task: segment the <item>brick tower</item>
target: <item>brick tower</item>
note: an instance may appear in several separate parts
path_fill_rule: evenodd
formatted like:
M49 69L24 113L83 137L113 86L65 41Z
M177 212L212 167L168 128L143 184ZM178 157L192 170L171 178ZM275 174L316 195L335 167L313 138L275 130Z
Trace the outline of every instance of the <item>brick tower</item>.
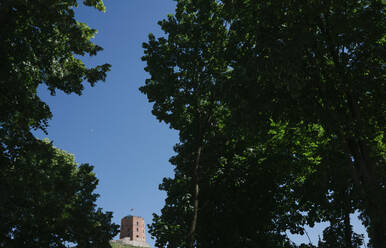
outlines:
M144 219L141 217L128 215L121 219L120 239L127 238L128 238L133 241L147 242L146 241L145 230L145 226Z

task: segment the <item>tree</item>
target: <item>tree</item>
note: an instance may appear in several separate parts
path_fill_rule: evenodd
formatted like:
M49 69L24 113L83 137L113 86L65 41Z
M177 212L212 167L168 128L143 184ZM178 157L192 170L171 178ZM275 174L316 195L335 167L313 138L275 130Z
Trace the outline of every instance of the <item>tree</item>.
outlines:
M200 229L198 247L295 247L286 236L286 230L295 233L303 233L302 225L306 223L301 213L302 207L297 201L298 197L296 187L300 187L304 184L304 180L318 167L318 160L314 159L315 153L312 140L307 137L305 132L288 130L285 125L272 123L271 129L266 133L262 132L254 136L240 135L240 131L244 134L243 130L233 125L226 127L225 138L218 134L210 140L214 143L210 150L211 167L204 171L206 182L201 195L205 196L201 200L204 205L201 210Z
M168 195L161 216L154 215L154 222L149 231L157 238L156 245L160 247L192 247L235 246L252 247L263 244L269 247L293 246L283 232L289 229L296 233L301 233L304 221L296 207L294 197L289 194L290 184L295 184L299 178L306 177L308 169L299 169L296 164L304 164L306 160L302 154L298 154L297 160L292 159L295 151L287 149L289 140L298 141L303 132L296 133L297 139L289 135L278 147L277 140L282 140L282 129L271 142L276 149L272 151L263 143L269 141L272 133L285 126L281 125L265 128L256 135L248 137L248 130L239 127L229 116L230 112L218 96L221 91L222 82L226 79L229 70L223 54L227 41L227 31L226 24L220 16L221 8L216 1L200 1L200 12L191 1L179 1L175 15L159 23L169 37L156 39L150 34L149 42L144 44L145 52L144 59L148 65L146 69L152 76L140 90L148 96L150 102L154 102L153 113L159 120L168 123L171 127L180 131L180 143L175 148L177 155L170 160L175 167L175 179L165 179L160 189L167 191ZM294 161L294 166L286 170L281 168L285 159ZM247 197L258 192L259 197ZM235 224L239 220L245 220L239 225ZM313 149L311 145L302 149ZM225 173L222 177L217 173ZM254 161L257 156L260 160ZM192 229L194 236L192 242ZM251 219L255 221L245 222Z
M99 209L95 209L97 194L93 193L98 181L92 171L92 166L85 164L77 167L71 155L35 138L30 131L33 129L45 130L52 115L47 104L41 101L37 93L38 85L45 84L53 96L58 89L68 94L72 93L81 94L83 89L83 81L87 81L93 86L98 80L104 80L111 65L105 64L90 68L86 67L80 57L87 55L93 56L103 49L90 41L97 31L74 19L74 7L78 7L78 2L74 0L59 1L33 0L5 0L0 2L0 21L2 25L0 33L0 72L2 76L0 82L0 247L67 247L72 244L82 247L109 247L108 241L117 233L117 226L111 223L112 213L104 213ZM101 11L105 10L102 0L84 0L82 4L94 7Z
M220 107L216 101L216 81L212 74L220 74L227 69L221 58L222 38L226 29L222 24L222 20L213 15L212 8L216 5L215 1L207 1L204 5L209 9L193 15L195 7L190 1L180 1L177 5L176 16L170 15L167 19L158 23L168 35L168 39L162 38L156 39L153 35L149 35L149 43L144 43L145 53L144 59L148 64L145 70L151 74L151 78L146 81L146 85L139 89L146 94L150 102L154 102L153 114L161 121L166 122L170 127L180 131L180 142L190 147L194 157L190 157L192 164L189 175L191 184L191 196L189 200L193 207L190 228L185 237L187 247L193 248L198 217L201 170L203 166L201 162L202 153L205 148L206 138L213 125L214 115L218 113ZM199 21L203 26L197 25Z
M170 18L162 24L174 29L164 29L169 39L160 38L151 49L145 47L154 57L145 56L152 79L147 82L145 88L150 101L155 101L153 112L161 121L174 115L189 99L180 88L181 83L176 64L168 61L193 63L210 59L206 54L218 50L214 58L222 64L222 70L205 70L212 80L199 82L205 90L198 95L216 95L213 99L221 113L212 117L201 154L200 181L200 208L192 207L190 189L192 173L188 165L192 163L192 142L183 142L175 147L177 154L171 161L176 167L175 179L166 179L160 187L169 193L161 216L156 215L151 231L156 236L159 247L182 247L186 221L192 209L199 212L195 247L217 246L222 239L244 247L278 240L286 242L285 236L279 236L286 230L296 233L302 233L302 225L328 220L332 224L326 231L326 242L319 245L330 245L333 237L339 237L346 248L360 246L361 239L352 232L349 215L360 210L363 223L367 226L373 247L384 247L386 215L381 211L385 206L385 145L384 140L385 110L384 60L382 53L384 42L385 16L381 1L232 1L192 1L178 1L177 10L195 18ZM257 226L249 223L248 230L237 227L237 219L227 212L233 213L240 211L238 217L257 222L259 211L270 217ZM210 38L213 32L202 18L202 12L213 18L222 42ZM185 51L193 51L198 41L202 49L203 58L190 55L183 57ZM192 120L191 115L179 115L170 122L171 126ZM188 134L198 137L186 126L181 125L177 128L182 136ZM174 49L176 37L184 37L183 50ZM197 37L188 27L193 26L206 35ZM194 73L197 67L186 67L186 73ZM271 247L285 245L276 243L264 243ZM207 88L213 80L216 84L212 90ZM263 206L267 202L273 204L257 209L253 206ZM267 182L259 186L258 180Z
M233 69L231 80L227 83L229 91L225 99L244 122L255 123L255 127L264 125L271 117L276 121L288 121L292 126L302 121L306 123L317 123L336 141L345 163L333 162L336 166L346 166L361 201L356 206L362 213L362 217L375 247L384 247L386 230L385 201L385 148L384 141L385 113L384 57L381 52L384 46L385 15L382 1L302 1L298 2L282 1L267 1L263 2L249 1L222 1L229 25L230 35L229 60Z
M103 49L90 41L97 31L75 20L73 8L77 6L77 1L51 1L39 0L35 1L13 0L5 0L0 3L0 20L2 24L0 35L0 52L2 59L0 63L1 78L0 83L0 127L1 151L4 156L11 156L18 151L25 140L32 137L30 133L31 128L45 130L48 120L52 116L48 106L37 96L37 87L41 84L45 84L54 96L56 90L61 90L68 94L75 93L80 95L83 89L82 81L86 80L93 86L98 80L104 80L111 65L105 64L88 69L77 56L94 55ZM105 11L102 0L84 0L84 4Z
M26 146L18 157L0 172L2 180L0 187L1 196L0 205L0 217L1 223L0 228L0 247L37 247L67 247L70 243L82 248L109 247L109 240L118 233L118 226L111 223L112 212L103 213L100 208L95 209L95 202L99 195L93 192L99 182L92 171L93 167L87 164L76 165L73 155L54 147L46 140L41 141L36 140L34 144Z

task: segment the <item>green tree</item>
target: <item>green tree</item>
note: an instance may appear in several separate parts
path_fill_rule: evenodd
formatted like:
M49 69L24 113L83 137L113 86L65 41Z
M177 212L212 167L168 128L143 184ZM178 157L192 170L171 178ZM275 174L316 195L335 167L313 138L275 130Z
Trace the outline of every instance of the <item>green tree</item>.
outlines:
M285 232L290 231L294 233L303 233L302 225L306 223L300 211L301 207L296 201L297 193L293 190L296 186L300 187L317 164L312 164L308 161L312 156L304 156L303 153L312 152L312 147L302 151L302 146L295 144L301 141L307 142L297 135L305 135L300 131L296 136L282 125L274 124L268 133L252 136L245 136L233 131L238 127L231 125L223 138L218 134L212 139L213 145L209 151L211 168L205 171L206 181L202 194L204 199L201 200L204 205L201 209L200 230L198 247L295 247L287 238ZM297 156L293 156L295 151Z
M363 223L367 226L372 244L376 247L384 247L386 238L386 217L384 212L386 195L385 188L385 154L384 131L386 121L385 116L384 44L385 18L384 6L381 1L263 1L230 1L223 0L225 17L228 21L230 34L229 60L233 69L231 79L227 84L229 92L224 99L243 122L254 123L256 128L262 126L272 118L276 121L288 121L292 126L300 122L319 124L334 141L338 150L342 151L340 160L330 161L335 166L344 166L355 187L360 200L354 208L361 210Z
M74 19L74 8L79 4L73 0L62 1L30 0L5 0L0 2L0 19L2 26L0 33L0 53L2 58L0 64L1 77L0 82L0 129L1 153L5 156L16 154L26 139L31 138L30 128L45 130L48 120L52 115L47 105L41 101L37 93L37 89L40 84L45 84L54 96L56 90L61 90L68 94L75 93L80 95L83 89L82 81L86 80L92 85L100 80L104 80L111 65L105 64L90 68L86 67L79 57L86 55L94 56L103 49L90 41L97 31ZM85 0L83 4L105 11L102 0Z
M47 140L41 141L37 140L32 144L24 147L19 156L12 161L10 165L2 169L0 173L2 180L0 187L1 198L0 203L0 247L8 247L12 248L23 247L39 248L44 247L68 247L68 243L80 248L110 247L109 240L118 233L118 226L111 223L112 212L103 213L100 208L96 209L95 202L99 195L93 192L99 182L92 171L93 167L87 164L76 165L73 155L54 147Z
M167 191L168 195L161 216L154 215L154 222L149 231L157 238L156 243L157 247L194 247L233 246L253 247L257 245L272 247L294 246L282 232L290 230L296 233L302 233L305 222L296 206L295 198L289 194L291 184L295 184L307 175L308 167L303 164L308 161L301 152L294 160L294 150L287 150L289 140L297 141L297 148L307 155L313 149L312 145L302 147L300 139L303 133L299 131L283 140L283 131L281 125L265 128L250 137L229 116L230 112L219 99L222 83L226 79L229 69L223 55L227 40L227 26L221 15L221 6L215 1L201 1L200 10L190 1L179 1L175 15L159 23L169 37L156 39L151 35L148 43L144 44L145 52L144 60L149 64L146 68L151 77L141 89L148 97L150 102L154 102L153 113L159 120L168 123L171 127L180 131L180 143L174 148L178 155L171 159L171 163L176 166L174 179L165 179L160 189ZM282 169L285 162L293 160L293 166ZM270 141L271 133L274 137L271 141L272 145L268 149L264 142ZM313 132L318 133L319 128L311 128ZM312 163L318 163L317 159L310 159ZM249 194L261 196L248 197ZM194 236L192 242L192 229Z
M86 55L93 56L103 49L90 41L97 31L74 19L74 8L78 6L78 1L72 0L59 1L35 0L2 0L0 4L0 53L1 57L0 68L1 77L0 82L0 183L0 247L67 247L70 243L82 247L109 247L108 241L117 233L117 226L111 224L112 213L104 213L99 209L95 209L97 194L93 193L97 181L90 165L81 165L77 167L71 155L52 147L52 145L36 139L31 132L32 128L45 131L52 114L47 104L42 101L37 94L38 85L45 84L53 96L58 89L68 94L72 93L81 94L83 89L83 82L87 81L93 86L98 80L104 80L111 65L106 64L89 68L82 62L81 57ZM93 7L101 11L105 10L102 0L83 0L84 5Z
M191 194L188 200L192 205L192 214L188 213L187 218L191 219L188 230L182 240L186 240L185 246L193 248L198 217L201 170L203 166L201 159L202 153L205 148L206 139L214 123L214 118L221 110L216 98L216 80L212 74L220 74L227 70L221 55L223 45L223 39L226 29L219 18L210 10L216 6L215 1L208 1L204 4L208 9L194 15L195 7L190 1L181 1L177 4L176 15L170 15L167 20L159 22L162 29L168 34L167 38L156 38L152 35L149 36L149 43L144 43L145 53L143 59L148 65L145 70L151 74L151 78L146 81L146 85L139 89L147 95L150 102L154 102L153 113L159 120L168 123L170 127L179 131L181 144L186 144L193 150L189 150L195 155L190 157L191 165L189 171L190 190ZM197 25L198 22L204 26Z
M176 17L162 22L168 39L160 38L155 46L145 47L156 59L145 57L152 80L147 81L145 88L150 101L155 102L153 113L161 120L170 115L177 118L170 121L171 126L192 120L192 115L173 115L190 99L181 93L179 69L173 61L188 63L211 60L207 54L217 50L213 57L223 65L221 70L205 70L211 81L200 81L204 90L197 95L216 95L210 102L216 103L220 114L213 115L203 143L200 166L200 208L195 207L191 200L192 172L191 168L194 143L183 138L187 134L198 137L187 125L178 127L182 143L175 147L177 154L171 161L176 167L175 179L165 179L161 187L169 194L160 216L156 215L150 232L157 237L157 246L182 247L191 210L199 212L195 247L225 245L282 247L291 245L282 234L286 230L302 234L304 224L312 225L321 221L330 221L331 226L325 230L327 240L319 245L329 245L335 236L345 248L359 246L362 239L352 232L349 215L358 209L370 235L372 247L385 247L385 214L381 211L385 206L385 147L384 138L385 116L384 58L382 53L384 45L385 15L381 1L213 1L178 1ZM199 58L185 51L194 51L197 41L201 49ZM244 228L237 225L239 219L253 221ZM207 26L203 13L216 24ZM211 38L217 28L221 42ZM186 73L194 73L197 67L185 67ZM194 18L177 18L181 11ZM174 37L186 37L182 46ZM205 35L197 36L193 30L198 30ZM215 88L208 88L213 80ZM174 49L174 45L185 49ZM165 29L166 24L173 29ZM261 226L253 225L260 221Z

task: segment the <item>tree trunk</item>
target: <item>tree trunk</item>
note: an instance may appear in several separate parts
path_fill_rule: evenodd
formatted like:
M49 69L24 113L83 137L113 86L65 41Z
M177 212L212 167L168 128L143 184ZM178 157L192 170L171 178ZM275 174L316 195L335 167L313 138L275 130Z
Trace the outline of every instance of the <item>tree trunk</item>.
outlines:
M360 177L360 182L354 180L355 184L362 193L362 196L365 203L365 214L370 217L369 231L369 235L375 248L381 248L386 247L386 216L384 210L385 206L381 187L378 183L378 178L375 172L375 165L368 159L366 159L367 155L363 149L364 148L360 149L360 145L356 142L352 140L348 141L350 151L354 158L354 165L358 170Z
M191 223L190 230L188 234L188 247L190 248L194 248L195 234L197 223L198 216L199 198L199 167L202 148L202 138L201 117L200 119L198 115L197 120L197 145L196 156L193 169L193 175L192 180L194 188L193 193L193 217Z
M199 194L199 161L200 159L202 146L199 146L197 150L196 159L194 167L193 176L194 191L193 198L193 216L189 233L188 238L188 246L189 248L193 248L194 246L194 236L197 224L198 213L199 199L198 200Z
M352 227L350 221L350 208L351 210L350 202L348 202L351 200L346 198L347 203L345 203L349 206L346 206L344 216L344 221L345 245L346 248L353 248L352 239L353 234ZM347 195L346 196L347 198Z

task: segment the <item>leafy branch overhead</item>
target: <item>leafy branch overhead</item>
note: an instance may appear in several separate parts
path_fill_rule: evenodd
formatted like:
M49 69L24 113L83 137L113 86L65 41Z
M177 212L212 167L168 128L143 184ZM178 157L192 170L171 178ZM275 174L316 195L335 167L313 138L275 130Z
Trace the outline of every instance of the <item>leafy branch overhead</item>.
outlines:
M86 81L92 86L97 82L106 80L106 72L110 70L110 64L104 64L88 68L81 59L85 56L94 56L103 49L91 41L97 31L86 24L77 21L74 16L78 2L74 0L2 0L0 4L0 52L1 56L0 65L0 150L0 247L66 247L70 244L79 247L109 247L109 240L117 234L117 225L111 223L112 213L103 211L95 205L98 195L94 193L98 181L93 172L93 167L87 164L77 165L73 156L64 151L54 147L50 142L36 139L31 132L32 129L40 129L46 132L48 121L52 116L48 105L40 99L37 92L39 85L46 85L53 96L58 89L68 94L73 93L81 95ZM93 7L101 11L106 11L102 0L84 0L84 5Z
M364 238L353 232L350 215L358 211L370 237L370 247L384 247L386 238L385 191L385 151L384 138L385 118L384 49L385 13L381 1L254 1L178 0L175 14L159 22L166 36L157 38L150 34L148 43L144 43L146 68L151 76L140 89L153 104L153 115L180 132L180 141L174 148L176 155L169 160L175 167L175 178L165 178L160 186L168 195L160 215L155 215L150 231L156 238L156 247L297 247L287 238L288 233L304 234L304 226L326 221L330 222L318 247L361 247ZM302 247L312 247L303 243Z
M0 20L2 24L2 30L0 36L2 60L0 64L0 69L3 76L0 80L0 91L2 92L0 100L1 114L0 119L3 128L7 127L27 131L30 127L46 129L48 119L52 116L49 107L37 97L37 87L41 84L45 84L54 96L56 90L61 90L66 93L75 93L80 95L84 87L82 81L87 81L93 86L98 80L105 80L107 71L111 68L109 64L105 64L89 68L81 61L80 56L88 55L93 56L103 49L91 41L97 31L91 28L87 24L76 21L74 17L74 8L78 5L77 1L48 1L39 0L35 1L7 0L0 3ZM103 11L105 10L102 0L88 0L83 3Z
M71 242L78 245L77 247L106 247L113 236L117 234L117 225L111 223L112 212L103 213L100 208L96 209L95 201L100 196L94 192L98 183L92 166L85 164L78 165L74 160L74 156L53 146L48 140L36 141L32 144L24 147L23 151L10 166L5 167L1 174L2 181L1 185L2 201L1 207L6 215L1 215L1 228L0 245L8 247L66 247L66 243Z

